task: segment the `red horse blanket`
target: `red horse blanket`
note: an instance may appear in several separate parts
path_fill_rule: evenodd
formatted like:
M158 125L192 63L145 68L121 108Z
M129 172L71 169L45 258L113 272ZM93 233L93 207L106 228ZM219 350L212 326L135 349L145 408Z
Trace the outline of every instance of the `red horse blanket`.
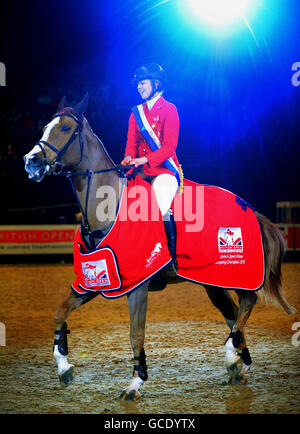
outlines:
M197 283L211 285L230 289L239 288L249 290L257 290L263 286L265 271L264 254L259 224L252 208L244 201L232 193L219 187L201 185L184 179L184 193L176 195L172 208L177 227L177 255L179 276ZM127 294L162 270L171 260L168 248L163 222L150 184L137 176L124 187L116 220L108 235L100 242L95 251L87 251L81 239L79 229L76 235L74 245L74 268L77 278L71 287L79 294L98 291L106 298L116 298Z

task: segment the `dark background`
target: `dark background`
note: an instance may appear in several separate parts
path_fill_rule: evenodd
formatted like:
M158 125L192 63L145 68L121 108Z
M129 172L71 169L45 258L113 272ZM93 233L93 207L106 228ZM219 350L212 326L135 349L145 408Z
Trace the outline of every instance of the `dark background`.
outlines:
M299 138L300 88L291 84L293 62L300 62L300 3L295 0L261 0L260 7L250 20L251 30L245 25L223 38L215 38L200 22L198 28L184 15L178 1L88 0L84 2L77 0L12 0L1 6L1 40L0 61L6 64L6 87L0 87L0 107L1 111L0 138L1 224L16 223L59 222L62 214L69 220L73 218L76 207L52 209L47 206L75 203L73 194L67 180L52 176L37 184L28 179L23 166L23 157L41 137L41 129L54 113L60 98L65 95L68 105L74 106L89 90L90 102L86 115L95 133L101 138L114 161L119 164L123 156L130 108L140 102L137 92L130 84L134 70L143 63L157 62L165 68L168 76L165 98L176 104L181 121L180 138L177 153L186 178L202 183L217 185L234 192L272 220L276 219L276 201L299 201ZM31 207L46 208L28 211ZM9 209L23 209L18 212Z

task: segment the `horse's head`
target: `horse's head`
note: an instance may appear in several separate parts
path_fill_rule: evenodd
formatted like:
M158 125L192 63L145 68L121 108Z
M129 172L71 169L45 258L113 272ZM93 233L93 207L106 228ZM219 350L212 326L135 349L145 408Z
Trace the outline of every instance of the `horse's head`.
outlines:
M86 94L80 103L73 108L65 108L65 97L63 97L59 104L57 113L53 116L51 121L43 128L43 135L41 139L28 154L24 155L25 169L28 173L29 178L38 182L44 178L45 174L49 174L53 173L58 174L64 169L70 170L79 165L82 159L83 151L83 141L81 136L83 116L88 104L88 94Z

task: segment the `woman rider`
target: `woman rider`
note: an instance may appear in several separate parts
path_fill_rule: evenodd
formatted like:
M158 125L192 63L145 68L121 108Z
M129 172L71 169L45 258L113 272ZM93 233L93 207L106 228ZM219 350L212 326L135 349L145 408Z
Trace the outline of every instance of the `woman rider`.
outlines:
M135 71L134 82L144 103L133 108L130 116L125 154L122 165L132 165L136 168L142 169L147 179L151 182L164 222L168 245L172 259L172 272L168 275L173 275L177 272L176 249L176 227L171 209L171 205L178 188L182 183L182 172L175 152L177 147L179 130L179 120L176 106L163 99L164 72L161 66L157 64L151 63L142 66Z

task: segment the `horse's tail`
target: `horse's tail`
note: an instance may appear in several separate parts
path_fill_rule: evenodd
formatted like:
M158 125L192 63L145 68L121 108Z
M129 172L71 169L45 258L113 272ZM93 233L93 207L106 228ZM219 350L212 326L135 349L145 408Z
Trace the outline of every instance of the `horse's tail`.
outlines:
M266 270L265 281L261 295L262 295L265 301L281 307L288 315L294 314L297 310L289 304L283 295L281 285L282 281L281 266L285 251L283 234L272 222L262 215L256 212L256 216L261 227L262 233L266 265Z

